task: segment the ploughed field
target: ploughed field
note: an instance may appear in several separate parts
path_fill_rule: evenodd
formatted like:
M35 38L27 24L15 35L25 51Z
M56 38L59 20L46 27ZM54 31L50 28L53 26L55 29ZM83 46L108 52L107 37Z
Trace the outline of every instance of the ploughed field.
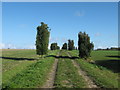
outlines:
M118 56L118 51L92 51L90 60L93 62L89 62L85 60L78 58L78 52L77 50L69 51L61 50L57 50L49 51L49 53L42 58L38 55L36 55L36 51L34 50L12 50L8 49L10 50L4 50L3 49L1 59L2 57L2 87L5 88L118 88L118 82L119 78L118 75L120 71L118 68L120 66L120 62L119 60L120 56Z

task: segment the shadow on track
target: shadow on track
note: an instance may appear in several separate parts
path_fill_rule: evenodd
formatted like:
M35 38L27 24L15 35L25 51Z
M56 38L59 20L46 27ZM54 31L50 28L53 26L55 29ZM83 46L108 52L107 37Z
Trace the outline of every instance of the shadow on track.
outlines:
M57 56L53 55L49 55L45 57L53 57L58 58L71 59L78 59L80 57L77 57L73 56L75 57L63 56Z
M0 58L4 59L17 60L27 60L32 61L36 59L28 58L21 58L9 57L0 57Z

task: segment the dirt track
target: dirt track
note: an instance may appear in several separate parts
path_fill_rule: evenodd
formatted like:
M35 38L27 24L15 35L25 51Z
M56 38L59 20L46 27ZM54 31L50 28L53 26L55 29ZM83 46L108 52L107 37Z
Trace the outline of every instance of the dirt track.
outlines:
M79 75L83 77L86 82L88 87L85 88L98 88L98 87L93 81L87 74L86 72L81 69L78 63L74 60L72 60L73 65L78 69L78 71ZM69 53L67 53L69 57L71 57Z

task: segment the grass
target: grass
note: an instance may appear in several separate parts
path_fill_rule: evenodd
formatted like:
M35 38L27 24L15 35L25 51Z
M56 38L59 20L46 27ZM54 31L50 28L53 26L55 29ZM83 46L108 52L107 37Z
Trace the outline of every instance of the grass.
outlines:
M76 59L76 60L79 64L81 68L82 69L87 72L88 76L90 76L98 86L105 88L118 88L118 74L117 74L106 68L105 67L94 64L89 63L84 60L80 59ZM72 51L74 52L70 52L72 56L76 56L76 54L77 56L76 51ZM101 58L102 60L102 56L103 58L107 58L109 57L104 57L104 55L105 54L101 54L100 60ZM95 55L94 51L93 53L92 51L92 55ZM96 56L92 56L92 59L94 57L95 60L95 57ZM96 57L98 61L99 58L100 57ZM107 52L107 55L110 55L108 53L110 52ZM100 53L102 53L102 50L101 52L100 50ZM103 53L105 52L103 51Z
M82 88L86 87L85 81L84 80L78 73L78 71L76 67L74 67L72 61L69 59L60 58L58 63L58 67L56 76L55 85L56 88ZM68 56L65 51L60 52L61 55L59 56Z
M81 69L87 72L88 76L90 76L97 85L104 88L117 88L118 86L118 75L119 71L116 71L117 69L118 64L119 60L118 61L119 56L118 55L118 51L92 51L91 55L91 59L95 61L95 64L87 63L85 60L74 58L78 56L78 51L75 50L71 51L67 51L63 50L61 51L60 52L60 56L59 56L55 58L59 59L58 63L58 67L56 76L55 83L56 88L82 88L86 87L86 83L82 77L78 74L78 70L77 68L73 66L73 64L71 60L75 59L77 63L79 63ZM59 51L57 50L53 51L49 51L48 55L43 56L46 58L40 58L40 56L36 55L36 54L35 50L3 50L2 54L2 69L3 75L2 79L3 88L39 88L45 83L47 78L46 78L54 62L55 57ZM72 57L75 57L73 58L69 58L66 52L69 52Z
M102 51L104 50L100 51L92 51L91 56L91 57L94 61L103 60L110 60L115 59L113 60L118 60L118 51L113 51L109 50L111 51L106 50Z
M34 64L30 65L27 69L13 77L11 80L12 82L7 85L7 87L14 88L33 88L42 86L43 84L46 80L47 75L53 64L54 60L51 56L50 58L46 58L42 60L37 62Z
M18 87L16 88L31 87L35 87L35 85L37 85L41 86L45 79L46 81L46 78L45 78L54 61L54 57L49 57L43 58L43 59L39 57L39 56L35 54L35 50L6 50L4 51L3 52L3 56L1 57L6 57L2 60L3 62L3 80L2 85L3 83L3 88L11 87L13 88ZM59 51L49 51L48 55L50 54L57 55L55 54Z

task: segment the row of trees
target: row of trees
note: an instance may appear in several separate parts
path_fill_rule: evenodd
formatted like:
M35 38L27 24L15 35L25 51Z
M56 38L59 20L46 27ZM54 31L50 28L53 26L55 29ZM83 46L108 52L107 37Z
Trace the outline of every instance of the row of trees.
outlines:
M47 54L48 50L49 39L50 35L50 30L47 24L45 24L42 22L41 21L41 26L38 26L37 29L36 44L36 52L38 55L42 55ZM78 43L79 57L84 58L88 58L90 55L90 53L94 46L93 43L90 43L90 37L84 32L85 33L79 32L78 35ZM68 42L68 44L66 43L63 44L62 49L69 50L73 50L75 49L74 42L74 41L69 39ZM57 44L58 43L52 43L50 47L51 50L61 49L60 48Z
M64 43L61 49L68 50L74 50L78 48L75 48L74 43L74 41L69 39L68 41L68 45L67 43ZM60 47L56 45L58 44L56 43L52 43L50 47L51 50L55 50L60 49Z

